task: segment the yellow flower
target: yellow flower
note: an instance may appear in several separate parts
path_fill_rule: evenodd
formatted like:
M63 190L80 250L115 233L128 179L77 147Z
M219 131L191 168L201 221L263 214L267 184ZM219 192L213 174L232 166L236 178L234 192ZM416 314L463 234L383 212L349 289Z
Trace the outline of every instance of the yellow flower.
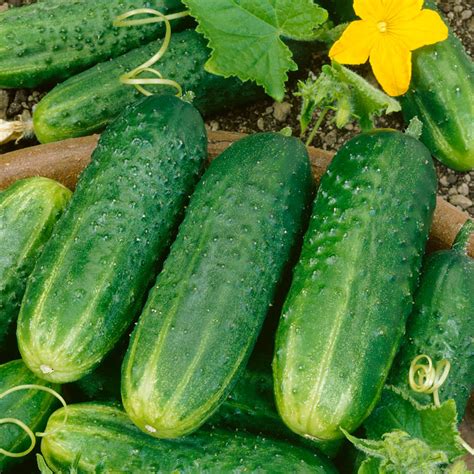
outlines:
M351 22L340 38L332 47L329 53L331 59L343 64L364 64L370 57L370 63L376 78L386 92L392 96L403 95L408 89L411 78L411 51L426 45L433 44L446 39L448 35L448 29L437 12L427 9L422 10L423 0L354 0L354 9L360 20Z

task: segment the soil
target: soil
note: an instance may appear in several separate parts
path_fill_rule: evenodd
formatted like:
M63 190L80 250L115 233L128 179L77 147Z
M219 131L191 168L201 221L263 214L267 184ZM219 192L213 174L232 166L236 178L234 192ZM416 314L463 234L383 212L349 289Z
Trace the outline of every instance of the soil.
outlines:
M296 88L297 77L290 82L289 91L283 103L276 103L271 100L262 101L254 105L210 118L207 122L209 129L214 130L239 131L248 133L262 131L279 130L288 126L298 133L299 99L292 95ZM458 208L474 216L474 171L466 173L457 173L436 162L439 185L438 193ZM474 5L468 0L444 0L438 3L451 27L461 40L471 57L474 37ZM46 94L46 90L0 90L0 119L14 119L20 116L25 120L31 117L32 108ZM350 124L342 129L338 129L326 119L312 144L323 149L335 151L346 141L360 131L357 126ZM310 71L318 75L322 65L327 62L326 51L316 51L310 61L309 66L298 73L299 78L306 78ZM403 129L404 125L400 113L377 119L377 126ZM32 3L36 0L0 0L0 10ZM368 79L373 80L369 68L362 69Z

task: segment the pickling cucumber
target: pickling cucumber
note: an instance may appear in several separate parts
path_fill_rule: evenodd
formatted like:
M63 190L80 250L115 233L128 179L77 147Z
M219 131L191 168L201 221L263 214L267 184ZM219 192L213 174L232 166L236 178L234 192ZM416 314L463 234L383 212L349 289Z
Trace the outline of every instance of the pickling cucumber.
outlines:
M190 436L179 440L158 440L144 434L133 424L122 410L111 405L88 404L68 405L66 424L64 421L64 409L57 410L50 418L46 429L51 433L42 440L41 449L46 462L54 472L68 472L70 467L76 462L78 472L139 472L156 473L179 472L194 473L213 472L217 473L236 472L309 473L321 474L337 472L328 461L309 450L302 447L245 433L210 429L202 429Z
M133 333L122 371L122 398L126 411L139 428L156 437L174 438L192 432L205 422L225 399L249 356L269 307L273 301L276 288L304 222L313 187L307 150L299 140L272 133L252 135L235 143L213 161L193 194L183 222L163 269L149 295L145 308Z
M99 64L57 86L40 101L33 114L33 129L38 139L43 143L87 135L101 130L119 114L125 106L139 99L142 95L133 86L122 84L119 79L122 74L135 68L153 56L160 48L163 40L158 40L110 61ZM194 105L205 115L228 108L254 101L263 95L262 89L250 82L243 83L235 78L226 78L206 72L204 66L209 57L206 40L193 29L173 34L168 50L156 67L165 78L175 80L183 87L184 92L191 91L195 94ZM176 89L166 86L152 86L148 89L156 94L176 94Z
M0 88L31 88L48 83L56 83L69 77L100 62L125 53L163 35L164 27L162 23L130 27L113 27L113 20L119 15L136 8L156 8L165 15L184 8L179 0L157 0L152 2L143 0L71 0L49 0L38 2L32 5L15 8L0 13Z
M416 356L423 354L429 356L435 364L444 359L450 362L451 368L447 379L439 390L440 400L455 399L459 418L462 419L474 383L474 325L472 319L474 312L474 260L467 255L466 246L474 232L474 222L468 220L458 235L451 250L438 251L428 256L424 265L421 282L416 295L414 309L408 321L406 336L389 375L388 383L409 392L412 397L424 404L432 402L432 395L411 391L408 382L408 374L411 363Z
M474 63L455 34L450 30L448 40L414 50L412 54L412 76L409 91L400 98L403 115L407 124L415 115L423 124L421 139L435 157L447 166L458 171L468 171L474 169L474 128L472 124L474 113L474 101L470 99L474 96ZM353 6L353 0L325 0L322 6L328 6L336 22L340 23L357 19ZM439 12L434 1L429 0L424 3L424 8L428 8Z
M15 419L21 421L35 433L44 429L50 415L56 407L56 398L49 393L39 390L32 389L13 392L0 398L0 419ZM21 360L16 360L0 365L0 396L10 389L20 385L31 384L46 386L54 389L58 388L40 379L30 372ZM29 436L21 427L13 423L0 422L0 448L13 453L20 453L28 449L31 443ZM4 472L22 459L8 456L0 452L0 472Z
M63 383L79 379L95 368L121 337L142 307L145 294L156 275L157 265L167 249L188 198L200 174L207 155L207 143L204 122L194 107L173 96L152 96L128 108L121 117L104 132L88 166L81 176L69 207L58 223L57 231L47 244L31 276L20 312L17 332L19 348L25 362L34 373L47 380Z
M412 70L412 78L409 91L401 98L402 112L407 123L416 115L423 123L421 139L430 150L433 155L447 166L458 171L468 171L474 169L474 129L473 125L474 109L474 101L470 98L474 97L474 64L456 36L450 31L448 39L442 42L413 51Z
M294 271L293 281L284 306L278 331L273 365L277 408L285 423L294 431L305 437L326 440L342 438L341 427L350 432L360 425L376 403L404 332L405 321L412 308L412 300L435 206L436 176L432 160L426 147L410 136L392 130L380 130L355 137L339 150L322 179L314 205L310 226L306 234L300 259Z
M17 352L16 348L15 325L28 277L32 271L45 243L51 236L54 226L70 199L71 192L60 184L50 179L39 177L35 177L17 181L4 191L0 193L0 361L14 358Z

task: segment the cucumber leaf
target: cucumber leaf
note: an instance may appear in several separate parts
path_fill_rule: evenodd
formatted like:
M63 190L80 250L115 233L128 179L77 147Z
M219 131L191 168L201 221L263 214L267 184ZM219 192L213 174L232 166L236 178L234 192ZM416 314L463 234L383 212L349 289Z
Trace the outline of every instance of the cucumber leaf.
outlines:
M400 390L392 386L385 386L381 398L377 406L365 422L364 426L368 438L377 440L382 438L383 434L398 430L404 431L414 438L420 439L435 451L443 451L450 462L465 453L460 443L460 437L457 427L457 414L455 402L451 399L444 402L438 407L431 405L421 405Z
M300 124L303 135L312 121L315 113L318 109L323 113L330 109L335 111L335 121L338 128L342 128L351 121L359 121L362 129L367 130L373 128L373 117L400 111L401 107L398 101L390 97L380 90L372 85L356 73L334 61L331 65L323 65L321 74L317 77L309 77L307 81L298 83L298 92L294 94L303 98L300 119Z
M316 29L327 20L327 11L309 0L224 0L215 0L211 2L199 0L182 0L198 23L197 31L201 33L208 39L211 52L211 56L206 65L206 70L217 75L239 77L242 81L251 80L264 87L267 94L279 101L283 100L288 71L298 70L287 45L282 41L282 37L304 41L312 40L317 36Z
M355 447L371 457L361 465L358 472L368 474L373 472L386 473L401 473L412 474L425 472L434 473L441 473L443 467L447 465L448 459L447 454L440 450L434 450L427 444L419 439L412 437L404 431L397 430L389 433L385 433L381 440L360 439L355 437L344 431L347 438Z

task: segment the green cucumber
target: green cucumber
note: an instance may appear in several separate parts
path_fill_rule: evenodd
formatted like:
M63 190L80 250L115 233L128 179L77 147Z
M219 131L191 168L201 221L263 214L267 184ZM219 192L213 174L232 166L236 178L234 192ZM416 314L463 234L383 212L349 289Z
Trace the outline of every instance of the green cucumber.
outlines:
M143 433L133 424L122 410L111 405L88 404L68 405L66 424L64 421L64 409L57 410L50 418L46 429L51 433L42 440L41 450L46 462L54 472L68 472L70 467L76 463L78 473L93 472L136 472L157 473L180 472L186 473L221 472L290 473L334 473L338 472L325 459L305 448L245 433L207 429L202 429L190 436L179 440L157 440Z
M39 390L32 389L13 392L0 399L0 418L10 418L19 420L26 425L35 433L44 429L51 413L55 410L57 403L56 398L50 394ZM57 390L58 388L38 378L30 372L21 360L16 360L0 365L0 395L10 389L20 385L31 384L46 386ZM21 453L31 445L31 440L25 431L14 423L0 423L0 448L13 453ZM0 473L22 460L22 458L13 458L0 453Z
M189 195L202 170L207 154L207 143L204 122L195 108L173 96L156 96L148 98L129 108L102 136L92 158L92 162L82 174L69 207L58 223L58 230L48 243L30 279L19 316L17 333L20 352L28 367L39 376L51 381L63 383L79 379L95 368L125 332L141 308L147 291L156 274L157 265L167 249Z
M412 300L435 206L436 176L432 160L426 147L410 136L392 130L379 130L357 136L340 149L322 179L314 205L312 217L278 328L273 369L277 407L285 423L294 431L305 437L327 440L344 438L341 427L351 432L359 426L375 405L404 332L405 321L411 310Z
M40 142L49 142L91 134L102 129L119 115L125 106L139 99L142 95L133 86L122 84L119 79L122 74L133 69L149 59L159 50L162 41L158 40L110 61L98 65L72 78L57 86L40 101L33 114L33 129ZM262 90L254 84L249 82L243 83L235 78L226 78L208 73L204 67L209 57L206 39L193 30L188 30L180 33L173 34L169 48L156 67L162 73L163 77L177 81L185 92L191 91L195 94L194 105L205 115L227 108L253 101L263 95ZM157 94L176 94L175 88L164 86L152 86L150 90Z
M122 370L122 398L126 411L139 428L157 437L177 437L193 431L203 424L225 399L250 354L266 314L274 299L276 288L303 224L313 187L307 151L299 140L274 133L252 135L232 145L210 165L192 197L179 233L149 298L132 337Z
M474 113L474 101L470 99L474 96L474 63L454 33L450 30L448 40L414 50L412 54L412 76L409 91L400 99L403 115L407 124L415 115L423 124L421 139L435 157L447 166L458 171L468 171L474 169L474 128L472 124ZM352 0L324 0L323 7L327 3L335 21L340 23L357 19L354 12ZM428 0L423 7L438 11L435 2Z
M27 280L46 242L50 237L53 231L54 225L69 201L71 192L60 184L50 179L39 177L35 177L18 181L0 194L0 361L10 359L16 355L15 324L25 290Z
M453 398L456 402L459 419L462 419L474 383L474 325L472 319L474 312L474 260L466 254L466 245L474 231L474 221L467 221L458 236L451 250L442 250L429 255L425 262L421 282L416 295L414 310L408 321L406 336L388 378L388 383L410 392L410 396L424 404L432 402L432 395L411 391L408 384L408 373L412 360L419 355L424 354L430 357L435 364L445 358L451 365L449 376L439 391L441 401Z
M427 46L413 52L412 69L412 78L409 91L401 98L402 112L407 123L416 115L423 123L421 139L435 157L447 166L458 171L468 171L474 169L474 128L473 124L474 110L474 64L471 59L454 33L450 32L448 39L435 45Z
M0 13L0 88L32 88L48 83L59 82L102 61L115 57L163 35L164 27L162 23L130 27L115 27L111 24L118 15L137 8L156 8L166 15L183 8L179 0L159 0L155 1L135 0L96 0L92 3L88 0L49 0L18 8L14 8Z

